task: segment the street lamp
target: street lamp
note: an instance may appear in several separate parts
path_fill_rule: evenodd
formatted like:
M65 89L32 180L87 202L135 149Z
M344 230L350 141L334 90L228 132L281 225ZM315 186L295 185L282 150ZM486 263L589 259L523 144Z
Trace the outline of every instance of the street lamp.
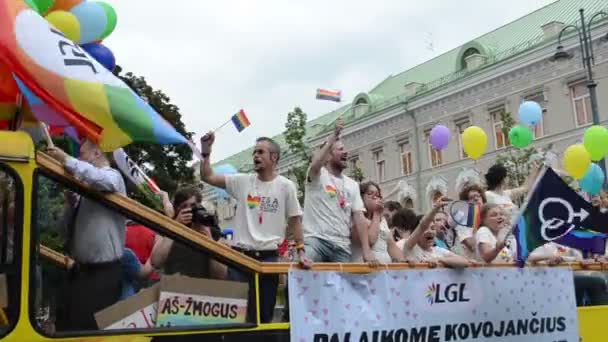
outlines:
M594 20L604 16L608 16L608 13L601 11L593 15L587 23L585 20L584 9L580 9L580 27L576 25L568 25L561 30L558 36L558 44L556 52L551 59L556 61L573 58L571 54L564 50L561 41L563 33L570 29L575 29L579 38L583 65L587 72L587 77L586 84L589 90L592 114L593 125L600 125L599 112L598 107L596 90L597 84L593 78L593 73L592 66L595 64L591 32L592 27ZM603 159L599 161L599 166L606 175L606 170L605 161ZM608 34L602 39L608 39Z

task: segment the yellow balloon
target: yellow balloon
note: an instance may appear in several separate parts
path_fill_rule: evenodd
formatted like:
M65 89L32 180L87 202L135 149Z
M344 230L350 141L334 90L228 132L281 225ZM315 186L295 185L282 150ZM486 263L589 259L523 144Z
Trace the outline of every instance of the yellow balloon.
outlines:
M471 126L464 130L462 134L463 149L471 159L477 160L484 154L487 146L487 136L485 132L480 127L476 126Z
M572 145L566 149L563 160L564 168L569 175L578 180L584 177L591 164L591 156L589 152L585 149L584 145L580 144L575 144L577 145Z
M50 13L45 17L47 21L57 29L63 33L67 38L75 42L79 41L80 37L80 24L76 16L69 12L65 11L58 10Z

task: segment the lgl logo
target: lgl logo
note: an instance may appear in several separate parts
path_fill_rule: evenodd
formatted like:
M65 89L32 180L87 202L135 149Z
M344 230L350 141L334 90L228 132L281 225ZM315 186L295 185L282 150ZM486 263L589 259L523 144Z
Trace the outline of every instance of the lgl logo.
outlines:
M449 284L442 289L442 285L437 283L432 283L427 287L426 296L425 296L430 305L444 303L464 302L468 302L471 300L464 295L466 283L453 283Z

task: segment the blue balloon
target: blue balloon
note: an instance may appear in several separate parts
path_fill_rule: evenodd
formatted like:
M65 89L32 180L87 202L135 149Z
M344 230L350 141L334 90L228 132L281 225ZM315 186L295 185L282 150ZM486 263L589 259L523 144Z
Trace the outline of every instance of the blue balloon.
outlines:
M583 178L579 180L579 184L582 190L591 195L596 195L600 193L602 189L605 180L605 176L601 168L596 164L592 163Z
M521 122L530 126L534 126L539 123L542 117L542 107L537 103L533 101L525 101L520 105L519 112L519 117Z
M229 164L223 164L215 167L214 168L214 173L220 175L224 175L235 174L239 171L233 166ZM215 192L218 197L221 198L226 199L230 198L230 195L223 189L214 187Z
M114 55L110 49L103 45L98 43L87 43L80 46L92 57L107 69L110 71L114 70L116 64Z
M72 8L70 11L78 20L80 24L80 37L79 44L88 43L95 41L102 37L107 25L107 16L104 7L95 2L85 1Z

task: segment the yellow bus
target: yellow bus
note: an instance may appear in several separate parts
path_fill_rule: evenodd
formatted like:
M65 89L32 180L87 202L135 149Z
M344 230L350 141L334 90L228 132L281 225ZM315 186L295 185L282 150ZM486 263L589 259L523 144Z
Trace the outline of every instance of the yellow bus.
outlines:
M92 331L56 331L53 319L61 308L61 297L56 295L61 289L61 267L64 263L63 256L48 246L40 246L40 242L53 243L56 239L61 246L58 230L64 190L70 190L92 199L153 230L157 233L169 237L189 248L208 254L215 259L249 274L252 280L252 289L256 295L259 277L269 274L286 274L292 265L285 263L261 263L180 225L167 217L124 196L113 194L102 194L94 191L64 172L63 167L43 153L35 151L35 146L29 135L23 132L0 131L0 307L0 339L19 342L52 341L228 341L289 341L289 322L260 323L257 308L259 294L251 305L256 307L257 315L253 320L232 324L221 324L179 327L123 329L99 329ZM608 312L608 306L578 308L581 341L605 341L603 320ZM353 264L340 266L333 264L319 264L314 266L314 270L328 270L357 273L374 272L367 265ZM403 269L411 267L402 263L386 266L392 269ZM591 265L596 271L601 265Z

